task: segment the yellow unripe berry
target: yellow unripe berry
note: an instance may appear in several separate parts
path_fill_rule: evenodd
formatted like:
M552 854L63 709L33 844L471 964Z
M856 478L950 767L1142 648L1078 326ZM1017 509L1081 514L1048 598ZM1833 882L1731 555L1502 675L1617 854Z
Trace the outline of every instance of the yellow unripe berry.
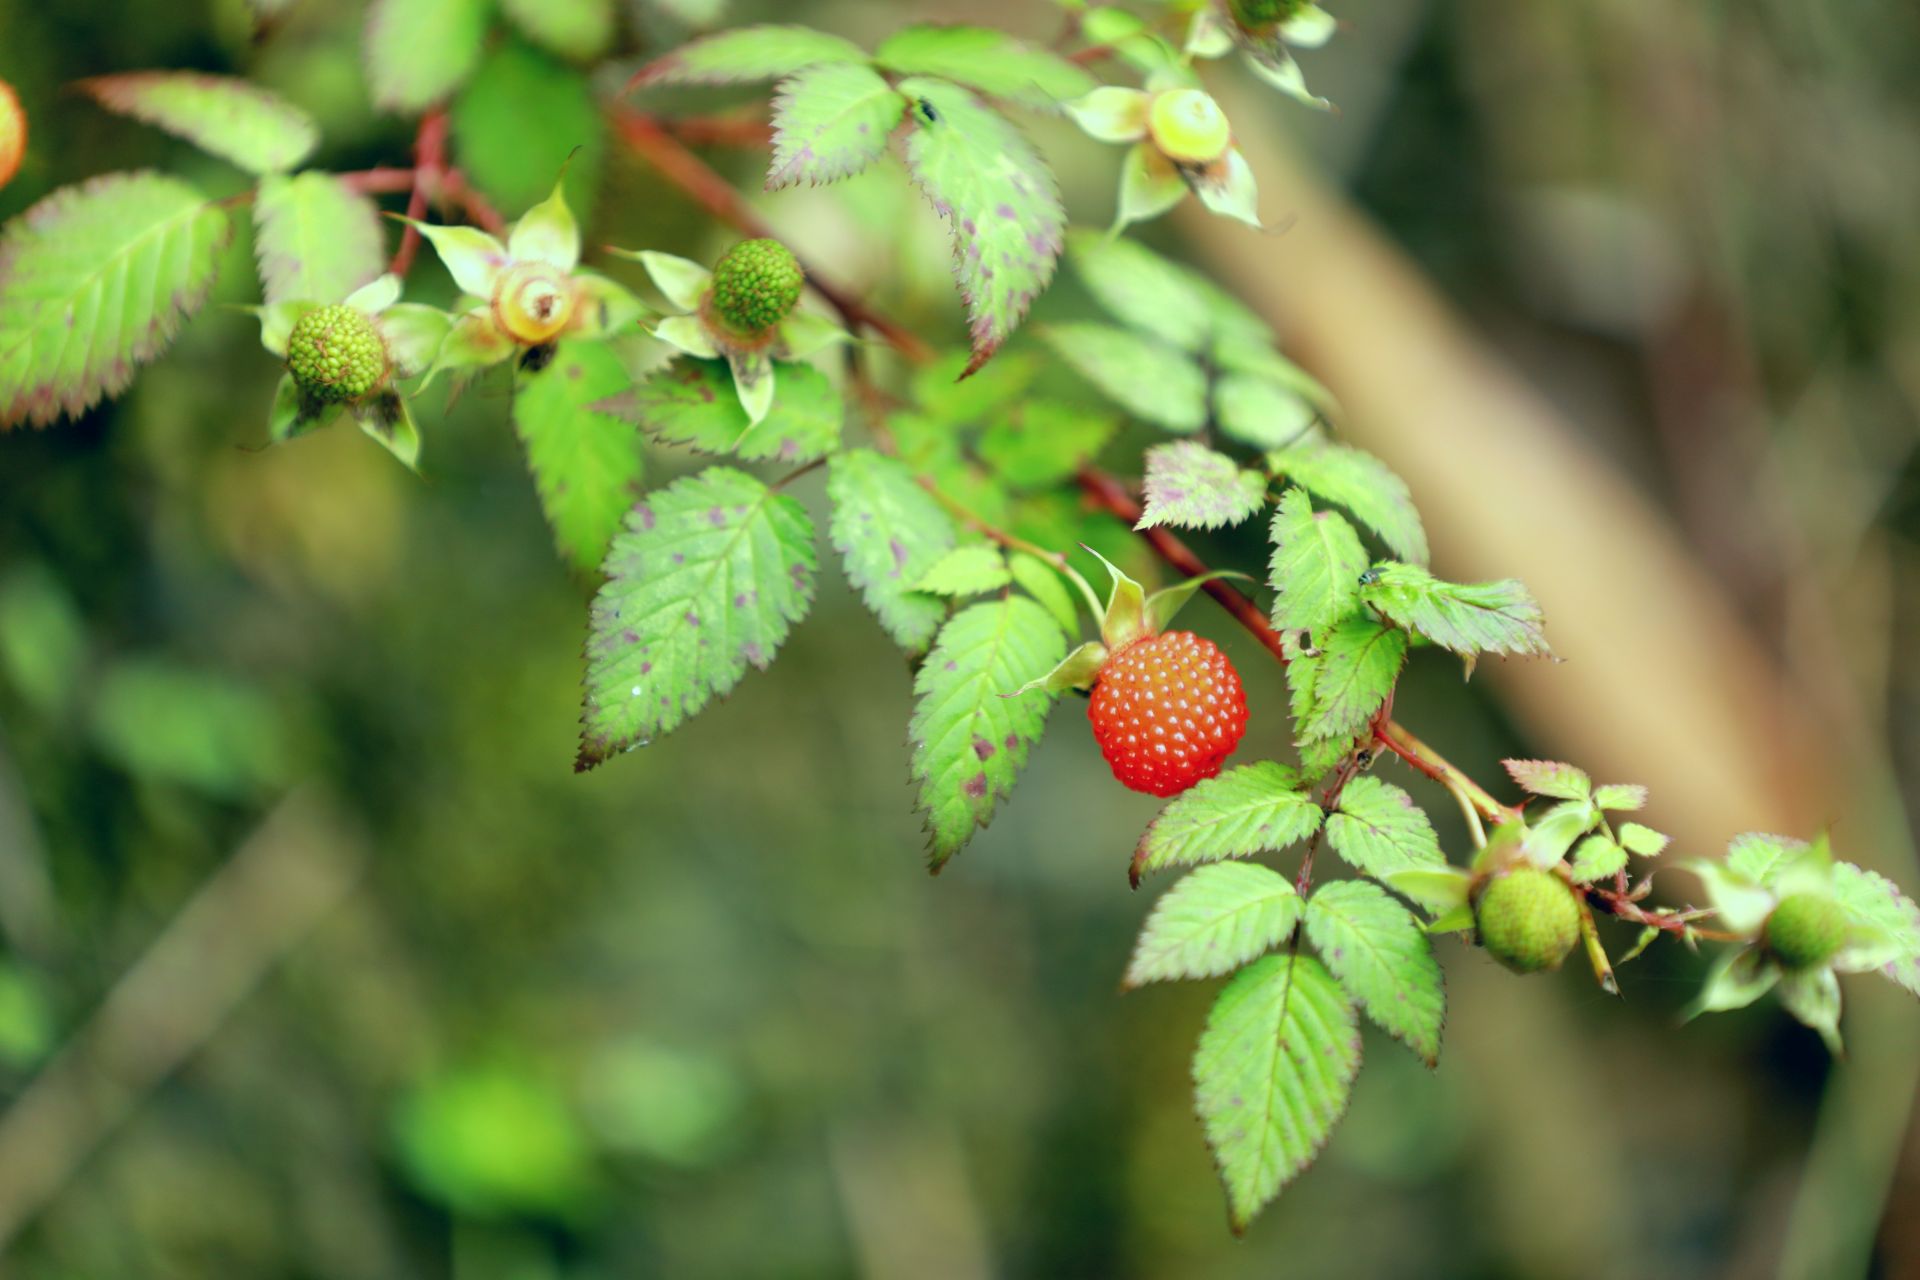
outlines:
M1206 93L1198 89L1179 89L1161 92L1154 97L1149 108L1149 131L1156 147L1168 158L1183 164L1209 164L1225 154L1231 143L1230 125L1219 105Z
M12 88L4 80L0 80L0 187L4 187L17 172L26 147L27 137L27 118Z
M533 346L549 341L565 329L573 317L575 302L574 285L569 275L548 264L536 262L519 262L503 272L496 286L492 307L497 322L504 331L522 344Z

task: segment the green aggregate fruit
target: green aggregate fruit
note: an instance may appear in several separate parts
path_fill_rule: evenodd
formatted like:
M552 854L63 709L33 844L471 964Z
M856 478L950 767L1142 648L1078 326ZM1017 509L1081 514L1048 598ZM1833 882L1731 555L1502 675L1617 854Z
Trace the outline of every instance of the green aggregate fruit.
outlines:
M1579 938L1580 912L1570 886L1560 878L1536 867L1525 866L1511 869L1493 879L1482 892L1475 907L1476 922L1482 945L1504 966L1518 973L1531 973L1558 967Z
M341 303L315 308L298 319L288 339L287 363L297 385L311 397L330 404L360 399L379 386L387 374L388 361L385 345L369 317L357 309Z
M754 239L735 244L715 265L712 283L712 309L726 325L739 333L753 335L763 333L787 317L797 302L805 279L799 261L786 246L773 239Z
M1766 946L1784 967L1793 970L1813 969L1831 959L1845 945L1847 930L1846 916L1841 907L1829 898L1814 893L1794 893L1783 898L1766 920L1763 931Z
M1291 18L1302 6L1302 0L1231 0L1230 7L1234 19L1244 29L1253 31L1277 25Z

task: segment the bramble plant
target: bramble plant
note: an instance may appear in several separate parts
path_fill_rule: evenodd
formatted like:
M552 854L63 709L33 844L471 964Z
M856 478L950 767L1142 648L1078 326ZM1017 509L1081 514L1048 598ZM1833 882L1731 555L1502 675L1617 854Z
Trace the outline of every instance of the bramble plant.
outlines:
M1610 993L1616 968L1662 937L1717 947L1693 1011L1738 1009L1769 993L1839 1052L1840 974L1875 972L1920 995L1920 909L1883 877L1834 857L1826 840L1743 834L1720 860L1690 860L1706 904L1655 905L1655 874L1674 861L1666 836L1635 819L1649 792L1552 761L1504 761L1519 803L1501 800L1392 717L1399 674L1420 653L1549 657L1540 609L1520 582L1448 583L1428 570L1428 537L1407 487L1379 460L1339 439L1339 405L1279 350L1267 325L1215 283L1122 235L1194 193L1213 212L1258 226L1256 179L1203 75L1209 61L1235 54L1291 99L1318 108L1294 55L1334 36L1335 20L1308 0L1170 0L1126 9L1062 0L1068 30L1050 47L981 27L906 26L872 49L795 25L728 29L652 58L601 104L616 137L739 241L710 262L642 246L608 250L608 273L582 267L584 238L565 179L509 224L465 178L442 104L472 70L493 19L481 0L374 0L364 38L375 103L419 118L415 166L334 173L302 167L321 142L315 121L264 89L234 78L160 71L98 77L80 86L96 104L189 140L256 179L243 197L213 201L180 177L116 172L52 192L0 233L0 427L45 426L119 393L202 306L241 211L249 209L260 273L262 345L286 366L260 438L286 442L345 413L409 467L432 467L430 397L490 377L512 380L511 419L562 558L593 576L578 769L656 741L773 659L814 602L821 530L790 488L824 481L828 544L881 626L916 667L909 764L937 872L992 818L1064 693L1086 693L1093 738L1121 784L1170 799L1133 851L1129 877L1193 867L1153 905L1125 974L1126 985L1229 976L1201 1032L1193 1069L1200 1117L1239 1230L1314 1159L1343 1111L1360 1065L1363 1015L1431 1066L1440 1053L1445 996L1433 938L1456 933L1519 974L1555 969L1578 947ZM768 190L835 183L895 156L947 226L969 342L945 353L805 264L681 138L695 124L632 105L684 85L772 86ZM1123 153L1116 205L1071 228L1051 168L1016 121L1022 113L1058 115ZM1169 624L1203 590L1285 667L1290 707L1248 706L1238 674L1211 641ZM1264 607L1174 534L1260 520L1269 534ZM1373 771L1388 756L1442 785L1461 805L1474 847L1455 865L1411 795ZM1065 258L1107 318L1051 320L1036 343L1003 352ZM608 32L508 6L528 37L583 62L606 53ZM1249 721L1290 715L1295 758L1227 763ZM401 298L424 242L463 295L449 311ZM668 485L643 488L647 443L721 459ZM0 183L16 170L28 133L12 93L0 84ZM1051 354L1100 398L1036 394L1042 356ZM1122 417L1161 437L1133 458L1117 444ZM375 197L406 200L390 256ZM1632 927L1612 957L1599 918ZM1257 860L1299 850L1290 876Z

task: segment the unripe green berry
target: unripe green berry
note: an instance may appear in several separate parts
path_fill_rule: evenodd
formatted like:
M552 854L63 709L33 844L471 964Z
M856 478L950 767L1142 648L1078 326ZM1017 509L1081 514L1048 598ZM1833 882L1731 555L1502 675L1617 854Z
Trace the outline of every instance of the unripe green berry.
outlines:
M790 249L772 238L741 241L725 253L715 265L712 283L713 312L729 327L744 335L762 334L785 318L797 303L804 281L804 272Z
M1843 909L1830 899L1816 893L1793 893L1783 898L1766 920L1763 930L1766 946L1785 968L1792 970L1813 969L1831 959L1846 944L1847 920Z
M297 385L312 398L330 403L358 400L376 388L386 376L388 364L387 350L371 319L362 310L342 304L334 304L310 310L295 323L288 340L287 363Z
M1557 876L1535 867L1521 866L1498 875L1483 889L1475 908L1476 922L1481 942L1496 960L1517 973L1530 973L1559 966L1579 938L1580 912L1570 886Z
M1149 131L1156 147L1168 158L1180 163L1199 165L1210 164L1226 153L1231 143L1231 128L1226 116L1214 99L1200 89L1174 89L1155 94L1149 109Z

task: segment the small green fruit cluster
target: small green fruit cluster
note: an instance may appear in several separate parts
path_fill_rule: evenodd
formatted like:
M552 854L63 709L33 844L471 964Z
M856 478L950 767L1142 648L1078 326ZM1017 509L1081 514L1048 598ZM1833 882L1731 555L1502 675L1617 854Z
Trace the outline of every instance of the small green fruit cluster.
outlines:
M1558 967L1577 941L1580 927L1579 908L1570 886L1558 876L1535 867L1519 866L1499 874L1483 888L1474 909L1480 941L1494 958L1510 970L1525 974Z
M1814 968L1830 960L1847 941L1847 919L1841 907L1829 898L1813 893L1793 893L1782 899L1767 918L1763 930L1765 945L1786 969L1795 970Z
M357 309L340 303L310 310L295 323L288 340L287 363L296 383L306 394L324 403L356 401L379 386L389 371L386 347L369 316Z
M753 239L736 244L716 262L712 280L712 303L714 312L729 328L746 335L762 334L787 317L798 300L804 281L804 273L794 254L784 245L773 239Z

